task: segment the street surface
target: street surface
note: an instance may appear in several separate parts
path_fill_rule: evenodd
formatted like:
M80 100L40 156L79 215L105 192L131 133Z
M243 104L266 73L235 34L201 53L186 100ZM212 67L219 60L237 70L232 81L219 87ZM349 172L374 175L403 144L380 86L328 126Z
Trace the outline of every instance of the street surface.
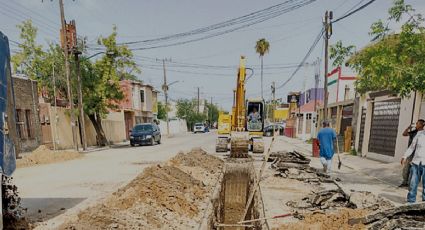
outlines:
M23 206L28 208L27 216L31 222L36 221L44 221L55 217L66 212L66 214L58 217L58 220L62 220L71 214L79 211L101 199L125 185L150 165L160 163L174 156L180 151L188 151L194 147L201 147L211 153L214 149L215 137L214 133L198 134L187 133L178 135L171 138L163 138L162 145L150 146L138 146L134 147L126 146L88 153L80 159L64 162L17 169L14 175L14 179L23 200ZM52 219L52 223L57 222Z
M79 212L89 206L99 203L110 194L128 183L150 165L162 163L176 155L180 151L188 151L199 146L209 153L221 157L226 154L220 153L215 153L215 142L216 134L212 132L204 134L197 134L187 133L164 139L161 145L151 146L131 147L127 145L87 153L80 159L64 162L18 169L15 174L15 182L23 199L23 206L28 208L27 217L31 222L44 222L40 225L41 229L54 228L71 219ZM342 155L343 165L341 169L337 169L337 157L334 158L334 176L342 179L341 184L346 191L368 191L385 198L397 205L405 203L406 190L397 188L400 170L399 166L392 164L385 164L358 157ZM280 178L274 177L275 171L269 168L269 163L262 177L261 188L264 201L266 216L272 216L290 211L285 204L289 201L302 198L314 188L306 184L300 183L286 184ZM299 140L285 137L277 137L271 151L291 151L295 150L307 156L311 156L311 146ZM258 173L262 160L262 155L254 154L256 173ZM317 168L321 167L319 159L311 157L311 165ZM269 221L272 227L278 227L284 220ZM271 138L265 138L265 150L270 146Z

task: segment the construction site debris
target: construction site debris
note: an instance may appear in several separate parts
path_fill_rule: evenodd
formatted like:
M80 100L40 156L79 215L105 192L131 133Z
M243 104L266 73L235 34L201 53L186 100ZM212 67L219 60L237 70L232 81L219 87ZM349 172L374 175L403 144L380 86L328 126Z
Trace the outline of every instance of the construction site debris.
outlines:
M358 218L353 218L349 220L349 224L355 225L360 224L366 225L368 229L372 230L389 229L399 229L401 226L404 229L425 229L425 202L420 203L411 204L395 207L381 211L370 214L364 217Z
M126 186L115 192L102 203L89 208L79 213L77 219L61 226L60 229L109 229L113 228L120 229L183 229L192 228L199 225L203 209L214 186L223 168L223 161L197 148L186 154L180 153L175 157L163 165L157 165L146 168L143 173L138 176Z
M294 179L302 181L309 183L313 183L320 184L320 182L325 183L333 183L334 181L330 176L314 168L309 165L310 160L301 154L295 151L291 152L280 152L272 153L268 159L272 158L273 160L271 167L279 172L275 175L290 179Z
M44 145L41 145L31 153L23 156L21 159L17 159L16 163L18 168L34 166L35 165L54 163L59 162L71 160L81 157L82 157L82 154L72 151L56 151L56 152L51 150Z
M341 189L334 189L330 190L326 190L312 193L305 197L299 201L291 201L286 204L289 206L295 208L302 209L306 209L310 211L321 210L344 208L359 209L370 210L368 211L382 210L394 207L394 205L388 201L369 192L358 191L347 194Z
M277 159L278 159L283 162L293 163L302 164L309 164L311 160L307 158L301 154L295 151L290 152L284 151L280 151L276 152L271 152L268 160L269 162L273 162Z
M363 217L369 211L360 209L341 209L336 212L332 213L326 213L317 212L309 214L305 214L303 220L298 222L287 224L282 225L274 230L314 230L318 229L337 230L362 230L366 227L360 223L352 225L348 223L350 219L354 218Z

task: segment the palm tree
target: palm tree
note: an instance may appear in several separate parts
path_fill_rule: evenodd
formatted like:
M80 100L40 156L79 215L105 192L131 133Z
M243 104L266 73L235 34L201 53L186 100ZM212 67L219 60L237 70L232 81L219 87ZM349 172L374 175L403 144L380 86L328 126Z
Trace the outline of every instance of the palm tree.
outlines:
M263 92L263 60L264 54L268 53L269 51L270 46L268 41L264 38L260 39L256 42L255 50L256 48L256 54L257 52L260 56L261 60L261 98L264 99Z

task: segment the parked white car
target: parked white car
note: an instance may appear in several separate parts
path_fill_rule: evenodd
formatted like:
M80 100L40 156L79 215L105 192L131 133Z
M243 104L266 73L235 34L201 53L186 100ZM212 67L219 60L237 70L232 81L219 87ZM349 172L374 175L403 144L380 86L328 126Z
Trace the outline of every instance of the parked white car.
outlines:
M193 130L194 133L199 133L197 132L205 133L206 129L205 131L205 127L203 123L195 123Z

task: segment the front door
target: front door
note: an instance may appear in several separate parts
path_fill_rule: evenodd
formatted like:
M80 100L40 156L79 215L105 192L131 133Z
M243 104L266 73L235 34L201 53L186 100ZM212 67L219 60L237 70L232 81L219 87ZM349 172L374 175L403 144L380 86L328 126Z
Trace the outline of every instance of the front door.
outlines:
M133 121L133 117L131 112L124 112L125 125L126 135L126 139L129 140L130 138L130 131L133 127L134 126Z

